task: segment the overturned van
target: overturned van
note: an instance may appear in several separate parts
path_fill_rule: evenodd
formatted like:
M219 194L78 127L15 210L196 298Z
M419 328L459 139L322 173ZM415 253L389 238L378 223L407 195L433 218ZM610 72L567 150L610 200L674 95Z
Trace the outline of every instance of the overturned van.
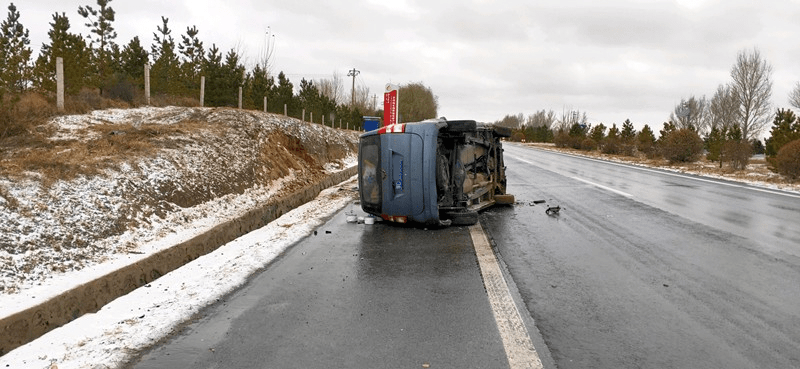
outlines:
M448 121L444 118L420 122L390 125L362 134L359 143L358 179L361 206L363 210L386 220L400 223L413 222L438 226L475 224L478 219L477 212L494 204L514 204L514 196L506 193L506 180L501 137L508 137L511 133L508 128L488 125L469 120Z

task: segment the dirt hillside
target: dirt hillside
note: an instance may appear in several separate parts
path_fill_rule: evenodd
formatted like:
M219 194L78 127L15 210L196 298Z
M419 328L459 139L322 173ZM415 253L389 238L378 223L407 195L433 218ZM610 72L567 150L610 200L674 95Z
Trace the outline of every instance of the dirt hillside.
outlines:
M0 148L0 294L13 294L46 280L54 274L78 270L102 262L113 255L142 252L141 246L186 229L235 217L265 198L298 188L327 174L355 164L358 132L334 129L278 115L227 108L148 108L96 111L90 114L57 117L37 129L35 138Z

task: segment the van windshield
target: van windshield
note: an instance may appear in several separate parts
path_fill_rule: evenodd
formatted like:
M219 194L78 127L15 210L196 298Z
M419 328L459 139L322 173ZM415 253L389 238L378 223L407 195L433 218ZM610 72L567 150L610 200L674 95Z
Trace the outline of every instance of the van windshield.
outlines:
M359 182L362 206L364 210L376 213L381 213L381 179L379 175L381 169L380 164L380 135L375 135L361 137L359 151Z

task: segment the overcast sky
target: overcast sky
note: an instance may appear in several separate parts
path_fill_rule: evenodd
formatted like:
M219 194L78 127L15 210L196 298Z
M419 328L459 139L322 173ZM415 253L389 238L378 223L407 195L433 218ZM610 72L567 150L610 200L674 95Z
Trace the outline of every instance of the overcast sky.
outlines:
M629 118L639 128L645 123L659 129L681 98L706 95L710 99L718 85L730 82L730 70L739 51L757 48L773 68L773 106L788 108L788 94L800 77L800 0L676 0L606 1L372 0L325 1L319 0L238 0L216 1L190 0L114 0L109 4L116 12L117 44L126 44L136 35L148 46L163 16L167 16L177 42L188 26L198 26L199 36L207 48L215 43L223 52L237 47L250 68L264 48L268 26L275 38L274 73L284 71L296 86L303 77L310 79L330 78L335 72L345 77L352 67L360 71L355 84L369 88L381 100L386 83L424 82L439 98L439 115L454 119L498 120L507 114L531 114L540 109L554 110L575 109L586 112L591 123L619 124ZM88 34L83 18L77 14L78 5L96 5L96 0L17 0L23 26L29 29L34 55L46 40L53 12L66 12L75 33Z

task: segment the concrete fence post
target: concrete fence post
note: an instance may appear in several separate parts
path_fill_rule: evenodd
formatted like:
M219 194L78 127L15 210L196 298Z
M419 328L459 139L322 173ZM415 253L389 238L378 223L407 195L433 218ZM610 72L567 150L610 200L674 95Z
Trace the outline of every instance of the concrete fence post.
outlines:
M243 87L241 86L239 86L238 95L238 108L241 109L242 109L242 95Z
M287 104L284 104L284 115L287 116L288 116L287 111Z
M266 114L267 110L267 96L264 96L263 101L264 101L263 105L263 109Z
M313 123L314 123L313 118L313 112L310 112L310 122Z
M300 120L305 121L305 109L302 109L302 119Z
M149 106L150 104L151 106L150 91L150 65L145 63L144 68L144 74L145 96L145 105Z
M200 87L200 106L203 107L204 107L204 95L205 77L203 76L201 76Z
M64 91L64 82L63 61L63 57L57 57L56 60L57 87L57 108L59 112L64 112L65 107L64 98L65 100Z

